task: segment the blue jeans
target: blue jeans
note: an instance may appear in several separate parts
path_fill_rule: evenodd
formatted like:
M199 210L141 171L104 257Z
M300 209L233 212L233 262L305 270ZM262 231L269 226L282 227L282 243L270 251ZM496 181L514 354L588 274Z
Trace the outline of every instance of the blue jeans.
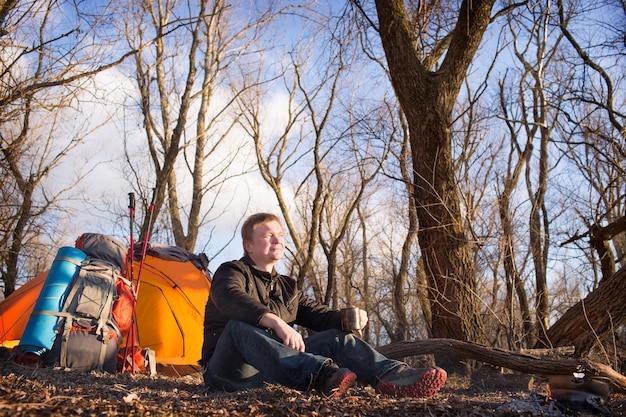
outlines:
M324 364L333 361L340 367L348 368L356 373L358 382L364 385L375 385L381 376L402 363L385 357L361 339L348 332L333 329L319 332L305 340L306 352L301 352L284 345L273 333L243 322L230 320L219 339L214 352L204 370L204 380L206 385L214 389L233 391L259 387L265 382L281 384L287 387L303 391L313 389L318 372Z

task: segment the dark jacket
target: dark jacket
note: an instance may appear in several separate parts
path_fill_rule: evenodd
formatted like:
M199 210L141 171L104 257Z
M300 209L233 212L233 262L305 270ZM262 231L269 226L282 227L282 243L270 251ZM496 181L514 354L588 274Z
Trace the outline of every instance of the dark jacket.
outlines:
M213 353L218 340L226 324L232 319L259 326L259 322L264 315L272 312L289 324L296 324L315 331L320 331L332 328L341 328L340 312L336 311L304 294L296 288L296 282L293 278L279 274L274 270L270 273L255 268L252 260L245 256L238 261L226 262L219 267L213 277L208 301L205 309L204 330L204 339L201 364L207 363Z

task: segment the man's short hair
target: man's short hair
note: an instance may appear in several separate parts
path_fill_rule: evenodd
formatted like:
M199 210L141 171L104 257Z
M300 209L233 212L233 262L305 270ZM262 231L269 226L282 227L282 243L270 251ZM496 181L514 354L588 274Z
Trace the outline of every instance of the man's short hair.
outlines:
M275 221L282 225L279 217L271 213L255 213L257 214L250 215L244 222L241 229L241 233L243 242L252 240L253 233L256 228L260 225L271 221Z

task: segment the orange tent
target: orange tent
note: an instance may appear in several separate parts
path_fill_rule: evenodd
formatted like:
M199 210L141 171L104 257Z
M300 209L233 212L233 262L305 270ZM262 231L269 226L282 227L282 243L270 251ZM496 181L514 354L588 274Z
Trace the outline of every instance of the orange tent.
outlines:
M183 261L161 256L158 251L149 250L142 268L136 310L136 343L143 348L149 348L155 351L157 364L168 367L186 368L196 372L200 358L203 340L203 329L204 311L210 288L210 283L208 271L197 266L189 260ZM0 346L11 347L18 345L47 275L46 271L25 284L0 303ZM139 263L136 260L134 269L135 277L139 272Z
M36 301L49 271L45 271L26 283L0 303L0 346L7 347L12 347L17 345L27 324Z

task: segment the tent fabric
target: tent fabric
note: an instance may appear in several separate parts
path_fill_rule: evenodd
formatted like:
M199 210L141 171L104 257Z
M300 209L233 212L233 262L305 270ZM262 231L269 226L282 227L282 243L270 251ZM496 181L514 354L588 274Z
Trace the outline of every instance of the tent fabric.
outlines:
M28 281L18 289L8 296L4 301L0 302L0 346L5 347L13 347L17 345L27 324L48 272L49 271L45 271Z
M187 366L196 367L201 357L203 334L204 311L211 284L208 270L198 268L191 260L183 262L170 258L164 259L148 254L142 266L136 310L136 329L135 343L155 351L157 364L164 366ZM12 347L18 344L47 275L46 271L25 284L0 303L0 346ZM139 262L135 262L133 270L136 277L139 272Z
M210 288L210 282L207 275L190 262L182 262L161 259L150 255L146 255L140 279L136 310L138 344L143 348L152 348L156 353L157 363L172 365L197 365L201 357L203 338L204 312ZM136 263L134 270L136 277L139 269Z

